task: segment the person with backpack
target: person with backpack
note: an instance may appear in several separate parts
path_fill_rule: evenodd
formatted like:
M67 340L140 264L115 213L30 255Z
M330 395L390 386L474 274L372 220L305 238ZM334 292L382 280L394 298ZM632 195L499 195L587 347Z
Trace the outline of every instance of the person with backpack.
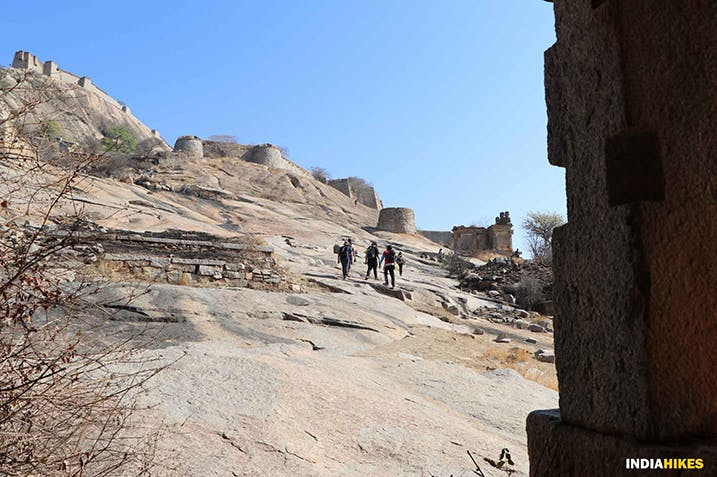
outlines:
M372 270L373 270L374 277L377 281L377 271L379 256L379 250L375 241L366 249L365 255L365 262L368 266L366 274L365 279L368 279Z
M390 273L391 279L391 288L395 288L395 262L396 256L394 251L392 245L387 245L386 249L383 253L379 263L379 267L385 260L384 271L384 285L388 286L388 276Z
M338 256L338 263L340 263L342 267L342 274L344 280L349 276L350 266L354 253L352 248L348 241L344 241L343 246L339 249Z
M403 265L405 264L405 259L402 253L403 252L399 252L396 258L396 264L398 265L399 271L399 276L403 277L402 276Z

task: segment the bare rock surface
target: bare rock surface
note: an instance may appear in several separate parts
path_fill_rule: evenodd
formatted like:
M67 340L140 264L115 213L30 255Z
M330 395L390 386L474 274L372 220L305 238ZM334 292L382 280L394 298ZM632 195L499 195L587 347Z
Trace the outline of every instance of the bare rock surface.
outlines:
M117 306L128 293L137 296L106 323L107 331L148 329L158 337L140 352L173 364L154 379L141 401L150 406L145 415L147 422L163 422L168 428L158 450L172 462L165 475L218 476L365 476L470 475L474 467L466 452L475 453L486 476L505 475L484 462L481 457L496 458L503 447L510 448L518 475L528 475L524 421L530 409L557 407L554 364L536 360L534 351L552 349L551 333L532 333L523 325L512 326L520 310L478 291L462 291L438 264L419 258L442 247L419 235L376 231L377 211L353 201L337 190L309 178L232 158L213 157L159 165L136 173L163 188L152 188L107 178L87 177L74 192L93 222L102 227L137 232L176 230L212 234L218 241L241 236L270 246L292 292L265 291L229 285L222 276L206 275L207 284L181 283L183 274L174 272L169 283L141 282L127 275L112 275L96 297L100 304ZM396 290L383 289L383 277L364 279L363 249L373 240L392 244L407 257L403 277L397 277ZM352 238L359 254L347 280L343 280L332 247L346 237ZM513 340L501 345L492 341L501 332ZM72 203L59 203L57 212L72 212ZM5 177L23 173L9 170Z

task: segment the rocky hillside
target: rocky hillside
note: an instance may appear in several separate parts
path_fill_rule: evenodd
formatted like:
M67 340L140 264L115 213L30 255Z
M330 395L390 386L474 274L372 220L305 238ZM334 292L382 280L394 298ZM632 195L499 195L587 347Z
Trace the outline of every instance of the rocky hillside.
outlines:
M103 138L107 131L114 127L126 128L134 137L140 149L144 151L169 151L169 147L163 139L130 113L129 108L119 103L91 83L84 87L74 82L64 82L34 71L14 68L1 68L0 73L0 87L4 93L0 97L0 118L7 116L10 111L26 110L21 119L12 123L13 129L17 129L32 139L39 137L62 141L66 146L85 149L91 148Z
M91 295L99 309L114 311L101 327L108 338L132 330L150 330L158 339L140 348L140 355L175 363L157 376L141 399L148 407L141 416L145 423L165 426L159 450L164 475L211 476L372 476L467 475L475 468L466 452L475 454L486 476L506 475L481 459L497 457L503 447L511 449L517 475L528 475L524 420L531 409L557 407L550 319L526 312L488 291L464 290L433 257L440 246L420 235L377 232L377 211L310 177L237 159L230 154L200 157L172 154L128 161L109 158L73 181L71 195L65 195L43 227L43 233L61 236L68 218L80 212L87 226L77 233L65 259L77 263L68 281L88 281L97 291ZM37 231L63 169L48 165L38 169L16 161L0 162L0 193L11 198L4 211L25 221L27 229ZM395 290L364 276L363 249L372 241L393 245L408 258ZM79 134L96 134L102 127L80 102L67 104L60 100L42 103L35 116L40 121L71 109L71 128ZM348 280L343 280L332 247L349 236L360 250ZM17 105L17 95L2 98L3 105ZM36 185L47 184L43 194L32 194ZM132 305L116 305L132 294Z

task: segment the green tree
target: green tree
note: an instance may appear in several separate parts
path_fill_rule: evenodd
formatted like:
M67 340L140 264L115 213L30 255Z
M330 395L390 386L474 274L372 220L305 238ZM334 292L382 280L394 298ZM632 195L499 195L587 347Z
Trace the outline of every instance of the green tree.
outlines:
M522 223L522 227L527 234L530 251L534 260L549 264L552 262L552 249L551 245L553 230L557 227L565 224L565 219L561 214L552 212L538 211L530 211Z
M104 137L101 142L102 145L107 152L121 152L129 154L135 151L137 144L136 138L126 126L118 125L110 128L104 132Z
M48 139L52 140L56 140L60 138L62 134L62 128L58 122L54 120L47 120L42 122L42 132Z

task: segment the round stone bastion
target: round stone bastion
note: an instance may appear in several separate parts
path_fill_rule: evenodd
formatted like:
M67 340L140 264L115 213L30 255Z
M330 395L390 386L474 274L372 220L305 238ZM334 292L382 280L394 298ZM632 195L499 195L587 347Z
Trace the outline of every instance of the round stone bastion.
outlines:
M271 144L262 144L254 147L248 157L248 161L251 162L265 165L269 167L283 169L281 168L286 168L286 163L279 148Z
M378 230L387 231L397 233L416 233L415 216L414 211L409 208L384 208L380 210L378 224L377 226Z
M201 158L203 157L203 147L202 140L196 136L186 135L188 136L182 136L177 139L174 146L174 152L178 153L182 153L190 157Z

